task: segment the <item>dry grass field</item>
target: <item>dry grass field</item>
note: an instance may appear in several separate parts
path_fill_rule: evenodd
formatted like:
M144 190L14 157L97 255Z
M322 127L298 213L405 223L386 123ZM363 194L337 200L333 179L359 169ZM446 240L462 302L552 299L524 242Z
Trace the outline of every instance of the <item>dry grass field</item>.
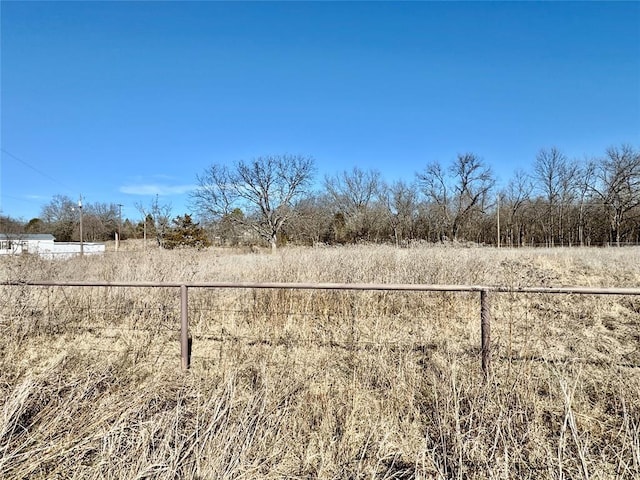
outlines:
M0 285L0 478L7 479L37 478L118 479L364 478L371 479L589 479L640 478L640 297L491 293L493 369L486 381L480 369L479 293L240 290L189 289L189 314L193 344L192 369L180 371L179 330L179 292L177 288L32 287ZM24 256L0 259L0 280L350 282L468 284L509 286L640 286L640 248L521 250L419 246L399 250L385 245L331 248L284 248L275 255L227 250L189 251L123 250L105 255L52 262Z

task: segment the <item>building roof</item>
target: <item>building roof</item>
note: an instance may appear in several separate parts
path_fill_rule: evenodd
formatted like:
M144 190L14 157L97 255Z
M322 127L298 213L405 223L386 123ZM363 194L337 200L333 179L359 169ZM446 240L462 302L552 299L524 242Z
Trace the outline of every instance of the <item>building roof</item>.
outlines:
M51 234L37 234L15 233L0 233L0 240L55 240L55 237Z

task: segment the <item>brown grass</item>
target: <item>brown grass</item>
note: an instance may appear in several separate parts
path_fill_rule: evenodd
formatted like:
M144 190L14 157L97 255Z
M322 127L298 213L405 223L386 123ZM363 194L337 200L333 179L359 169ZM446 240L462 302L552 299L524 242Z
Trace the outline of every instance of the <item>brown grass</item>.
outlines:
M479 294L220 290L190 290L189 304L193 352L192 369L184 374L179 367L179 292L175 289L149 289L0 286L0 398L0 478L398 478L558 478L640 478L640 297L605 296L492 294L493 374L485 382L480 370ZM53 263L30 257L0 259L0 280L37 280L364 282L557 286L568 285L637 287L640 283L640 249L507 250L422 247L403 249L375 246L284 250L272 255L214 249L203 252L124 249L101 256Z

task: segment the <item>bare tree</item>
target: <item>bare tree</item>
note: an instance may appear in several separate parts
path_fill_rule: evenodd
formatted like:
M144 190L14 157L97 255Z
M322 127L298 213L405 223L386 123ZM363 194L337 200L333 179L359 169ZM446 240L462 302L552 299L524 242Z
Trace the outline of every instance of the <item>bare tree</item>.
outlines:
M435 227L438 231L439 240L444 240L446 236L450 234L451 218L451 191L450 180L445 170L439 162L433 162L428 164L424 172L416 174L417 181L431 206L431 213L430 218L435 217Z
M545 219L542 225L545 233L545 240L548 246L554 245L554 231L555 229L554 216L555 207L559 200L559 184L560 172L567 158L554 146L550 149L541 149L538 154L534 166L534 177L537 189L541 196L546 201L546 208Z
M533 188L531 177L521 170L518 170L501 193L499 197L504 198L504 202L499 203L501 207L507 210L506 226L509 245L513 245L522 246L525 231L524 210L531 199Z
M249 161L239 161L230 166L215 164L211 166L201 175L197 176L198 187L191 195L193 208L204 218L217 221L224 217L241 225L248 226L270 244L272 251L276 251L278 235L291 215L293 203L304 194L312 179L315 167L313 158L299 155L260 156ZM231 215L236 208L242 210L246 215Z
M488 203L489 195L495 184L495 179L491 170L483 161L473 154L469 153L458 156L451 169L454 177L456 181L454 189L455 194L454 198L455 212L452 231L454 238L457 238L457 234L460 228L469 220L473 214L484 214Z
M344 218L345 226L352 234L354 240L363 239L370 239L375 221L375 214L373 205L378 198L382 184L379 171L373 170L363 170L355 166L351 171L344 171L333 176L326 176L324 182L325 189L334 203L336 215L340 218Z
M609 212L612 239L620 247L623 224L628 214L640 205L640 153L628 144L620 147L612 147L607 150L605 158L598 164L595 170L595 183L593 190L602 201Z
M587 218L586 211L589 201L593 193L593 190L596 167L595 163L591 162L587 162L584 166L579 169L576 181L577 185L578 211L578 241L581 247L585 245L585 227Z
M41 213L42 226L38 226L39 229L45 229L53 233L57 241L66 241L79 240L79 210L78 203L64 195L55 195L50 202L43 206ZM118 224L118 206L113 203L84 203L83 210L83 224L84 230L83 237L91 241L103 241L112 238Z
M136 207L143 216L145 224L145 228L150 228L151 232L155 236L158 246L165 248L165 238L170 227L172 212L172 207L170 203L160 203L159 195L156 195L149 205L147 207L141 203L136 203ZM151 225L147 225L150 221Z
M86 238L92 241L112 239L118 227L118 218L119 212L118 205L113 203L109 204L96 202L98 203L88 204L84 207L84 229Z
M29 233L38 233L40 232L30 231L28 227L34 224L37 219L33 219L29 223L25 225L21 220L15 219L10 216L0 214L0 234L14 234L26 232Z
M547 246L553 246L557 240L560 244L564 244L566 235L565 228L565 217L567 211L577 198L579 190L578 164L574 161L569 161L566 156L555 147L548 149L543 149L538 153L534 167L534 178L538 190L546 203L546 217L543 227L546 237Z
M290 219L287 226L285 226L287 236L294 241L312 245L331 241L333 215L332 211L331 202L327 195L307 195L299 200L295 205L293 210L294 214Z
M55 195L49 203L43 206L41 213L42 220L48 225L56 240L65 242L72 241L76 224L80 221L76 203L67 196L63 195Z
M428 200L434 203L438 206L442 216L442 226L450 238L457 240L461 231L470 224L473 217L484 213L488 205L489 197L491 191L495 185L495 179L491 170L479 157L471 153L459 154L446 171L442 167L439 163L429 164L423 173L417 174L418 181Z
M417 216L418 202L416 190L414 186L408 184L403 181L398 181L390 185L384 185L382 192L382 197L387 218L392 229L396 246L399 246L401 240L406 239L407 236L412 236Z

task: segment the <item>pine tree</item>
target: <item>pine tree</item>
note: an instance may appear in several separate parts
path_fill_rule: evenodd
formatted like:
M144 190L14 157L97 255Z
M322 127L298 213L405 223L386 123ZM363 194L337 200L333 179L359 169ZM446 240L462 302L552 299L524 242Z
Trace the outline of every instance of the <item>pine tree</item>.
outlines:
M210 246L211 244L204 229L198 223L194 223L190 215L186 214L185 215L176 217L173 221L173 225L168 231L165 236L164 247L168 249L173 249L177 247L190 247L200 249Z

